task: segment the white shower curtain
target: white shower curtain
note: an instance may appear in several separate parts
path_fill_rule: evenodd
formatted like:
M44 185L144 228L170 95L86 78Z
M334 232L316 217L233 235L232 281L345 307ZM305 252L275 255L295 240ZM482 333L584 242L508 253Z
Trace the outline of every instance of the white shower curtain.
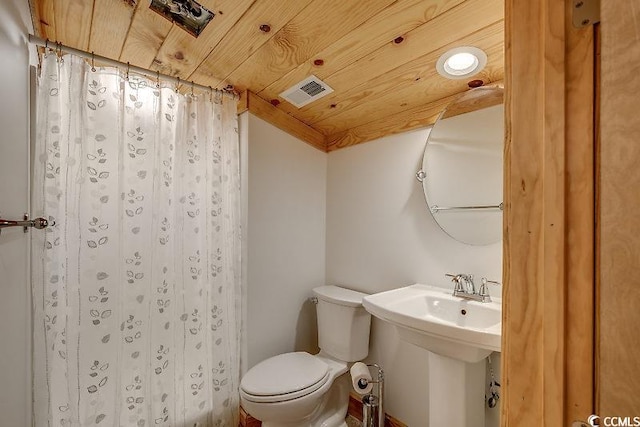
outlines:
M37 128L33 188L33 213L47 217L56 224L43 232L33 231L32 262L34 318L34 413L36 426L237 426L241 311L238 131L235 102L208 94L182 95L143 78L124 75L112 67L94 70L80 58L68 55L59 61L53 53L43 59L37 99Z

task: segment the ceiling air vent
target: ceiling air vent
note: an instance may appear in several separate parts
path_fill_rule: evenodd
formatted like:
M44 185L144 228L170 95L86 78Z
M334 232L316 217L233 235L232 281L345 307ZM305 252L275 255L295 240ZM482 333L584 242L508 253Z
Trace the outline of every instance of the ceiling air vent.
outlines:
M311 76L298 83L278 95L295 106L300 108L333 92L332 88L312 74Z

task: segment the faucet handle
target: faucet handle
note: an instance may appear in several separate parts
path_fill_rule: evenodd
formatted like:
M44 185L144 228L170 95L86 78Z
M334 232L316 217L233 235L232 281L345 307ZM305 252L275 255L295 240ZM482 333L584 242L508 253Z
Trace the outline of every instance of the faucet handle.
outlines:
M481 282L482 283L480 289L478 293L482 297L484 302L490 302L491 300L487 284L489 283L493 284L500 285L500 283L496 281L492 281L488 280L484 277L482 277Z
M459 274L454 274L446 273L445 276L451 278L452 282L456 283L455 284L454 288L454 292L457 291L463 291L463 275Z
M488 281L485 277L482 277L481 281L481 285L478 294L481 298L483 303L484 302L491 302L491 299L487 285Z

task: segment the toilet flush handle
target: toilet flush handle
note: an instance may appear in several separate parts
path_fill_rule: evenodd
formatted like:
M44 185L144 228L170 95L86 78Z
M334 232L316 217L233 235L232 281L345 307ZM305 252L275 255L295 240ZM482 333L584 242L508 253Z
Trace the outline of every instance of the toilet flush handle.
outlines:
M314 297L309 298L309 299L313 304L317 305L318 303L318 298L314 296Z

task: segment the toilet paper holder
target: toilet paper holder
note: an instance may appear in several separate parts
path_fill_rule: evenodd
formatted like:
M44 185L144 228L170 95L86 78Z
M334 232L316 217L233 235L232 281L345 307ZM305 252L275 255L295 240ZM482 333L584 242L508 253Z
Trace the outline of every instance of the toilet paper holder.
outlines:
M369 368L375 368L377 372L376 380L358 379L358 385L363 388L366 388L368 384L375 384L376 393L375 394L371 392L362 398L363 406L363 427L385 427L385 414L383 406L384 378L384 371L379 365L374 363L365 365ZM375 409L377 409L377 418L375 415Z

